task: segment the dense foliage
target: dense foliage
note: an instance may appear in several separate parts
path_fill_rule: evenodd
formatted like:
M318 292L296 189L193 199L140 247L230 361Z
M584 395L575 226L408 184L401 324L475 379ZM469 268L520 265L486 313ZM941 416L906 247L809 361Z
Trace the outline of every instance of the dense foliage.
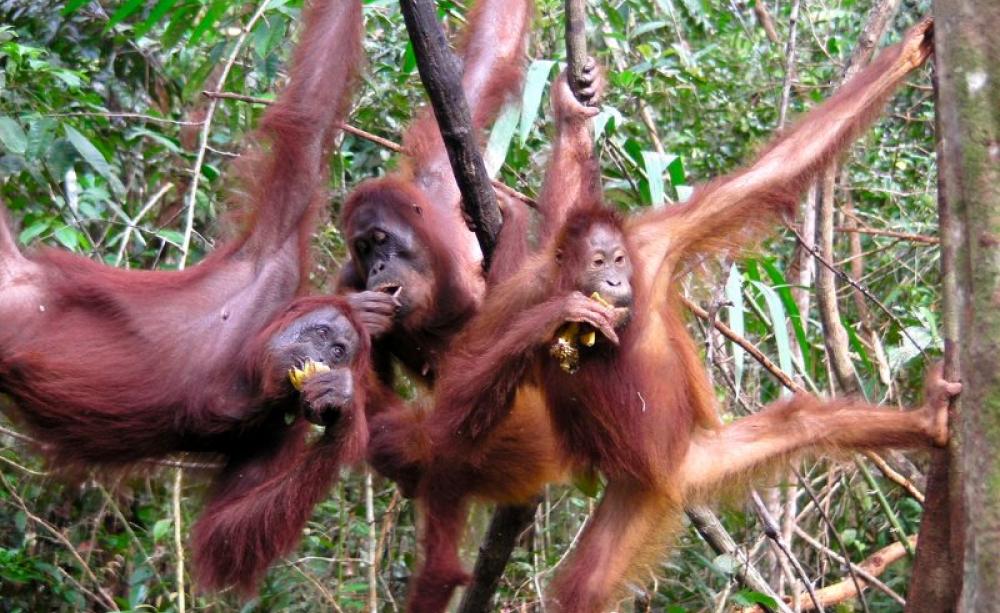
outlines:
M264 107L253 102L205 97L204 90L271 98L282 83L285 61L293 47L301 1L165 0L0 0L0 195L17 223L23 245L55 244L121 266L168 269L182 265L189 194L195 190L190 262L207 252L226 227L217 223L231 189L225 170ZM767 1L779 40L769 40L749 1L602 0L590 2L591 45L611 76L605 111L598 120L601 159L610 200L625 208L664 205L686 196L690 185L739 166L779 125L792 1ZM147 475L68 481L53 476L17 435L17 425L5 421L0 439L0 611L103 609L98 590L107 591L122 609L177 610L178 568L184 558L173 537L179 521L182 538L201 505L198 469L151 465ZM840 306L861 388L870 399L910 403L927 360L922 352L938 350L937 248L930 239L936 225L932 91L926 68L894 99L885 117L854 149L837 193L839 228L850 224L920 236L860 235L860 249L839 233L834 266L859 280L863 292L840 280ZM374 595L380 610L396 610L415 559L414 511L389 483L358 470L349 475L317 511L297 554L272 570L258 600L242 605L229 595L192 595L190 578L185 577L188 607L209 610L362 610ZM784 485L759 490L783 525L796 556L816 586L846 580L846 568L794 534L793 525L856 562L917 530L921 504L864 459L805 463ZM787 279L797 256L795 234L784 230L749 259L712 265L690 289L694 300L721 307L717 315L810 388L829 393L834 387L811 286L797 300ZM540 0L525 97L506 112L489 137L488 160L505 182L531 195L538 191L550 130L545 92L563 54L561 1ZM368 67L350 123L394 140L424 97L395 0L367 0L366 11ZM789 116L816 104L837 83L873 2L869 0L804 0L799 7ZM502 584L501 600L512 609L533 604L595 503L578 489L558 486L547 491L533 530L518 549ZM656 610L691 611L748 605L761 597L734 582L735 559L717 554L691 530L657 575L655 592L636 598ZM330 219L316 240L315 285L325 288L344 254L335 218L346 191L366 177L383 173L395 163L391 151L348 135L333 160ZM737 417L782 393L774 377L718 334L709 334L705 355L715 375L721 409ZM766 540L756 514L738 500L722 516L728 529L781 594L797 578ZM894 39L930 7L928 0L904 0L887 39ZM904 596L910 564L905 558L880 578ZM438 2L449 28L460 28L466 2ZM876 590L865 595L871 611L901 610L890 596ZM903 472L913 466L897 456L892 463ZM473 529L481 531L488 515L481 512Z

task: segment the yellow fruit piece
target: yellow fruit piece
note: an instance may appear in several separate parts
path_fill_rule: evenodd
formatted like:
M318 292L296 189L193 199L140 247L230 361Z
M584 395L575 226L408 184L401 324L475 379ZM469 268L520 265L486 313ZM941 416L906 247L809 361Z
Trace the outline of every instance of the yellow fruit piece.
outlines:
M293 368L288 371L289 380L295 389L300 391L307 380L317 374L331 371L329 366L322 362L317 362L309 359L304 363L302 368Z
M590 298L598 302L603 306L612 309L613 305L603 298L600 293L595 291L590 296Z

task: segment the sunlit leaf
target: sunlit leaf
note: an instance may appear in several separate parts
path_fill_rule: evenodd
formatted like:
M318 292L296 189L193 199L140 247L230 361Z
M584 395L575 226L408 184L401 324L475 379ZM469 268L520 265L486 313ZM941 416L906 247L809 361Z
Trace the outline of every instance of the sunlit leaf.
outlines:
M778 352L778 366L788 377L795 377L790 342L788 334L785 309L778 294L771 287L759 282L752 282L753 286L761 293L767 306L772 325L773 332ZM787 389L782 388L783 395L789 393Z
M535 60L530 65L525 76L525 84L523 92L520 122L519 139L522 144L527 140L535 120L537 118L542 97L545 88L549 80L549 76L555 63L551 60Z
M128 17L144 5L146 0L126 0L111 16L105 27L106 32L110 30L116 25Z
M114 192L118 195L124 194L125 189L108 162L96 147L82 134L70 125L66 124L64 128L67 138L77 151L90 166L107 180Z
M27 149L27 137L25 133L18 122L11 118L6 116L0 116L0 143L6 151L23 156Z
M520 104L513 103L505 106L493 126L484 154L484 160L489 174L492 178L496 177L506 158L509 147L517 128L520 115Z

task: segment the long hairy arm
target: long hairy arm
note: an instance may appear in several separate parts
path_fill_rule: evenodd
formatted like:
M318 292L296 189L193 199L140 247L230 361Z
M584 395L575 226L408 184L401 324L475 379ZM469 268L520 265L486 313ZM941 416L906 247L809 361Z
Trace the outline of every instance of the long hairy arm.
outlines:
M435 408L431 415L430 435L438 445L456 439L475 441L493 429L509 411L518 388L527 376L537 350L552 335L551 322L562 310L563 299L559 297L546 300L539 278L537 267L528 265L517 275L492 290L481 311L452 345L451 354L444 366L435 391Z
M552 109L556 126L556 133L542 188L538 201L543 220L541 232L543 241L557 233L568 215L572 210L594 204L601 200L600 170L595 154L591 120L600 110L594 106L579 102L571 90L564 71L552 85ZM595 64L587 72L594 101L599 97L603 86L603 78Z
M361 59L362 13L360 0L313 0L304 12L305 27L293 58L288 85L264 115L258 133L258 139L270 145L268 149L246 157L239 174L249 182L252 208L248 246L255 251L281 246L291 237L298 237L300 248L305 246L314 227L305 218L322 199L330 148L345 116Z
M872 124L889 98L908 74L923 64L932 52L932 21L927 19L910 29L902 42L884 50L875 61L848 81L835 95L807 114L789 131L775 139L749 167L716 180L698 189L687 203L647 213L633 224L632 234L642 252L642 260L650 264L651 272L656 272L666 259L672 261L695 254L732 249L757 238L772 227L781 216L792 211L809 182L836 156L844 151L854 139ZM669 274L670 265L659 269Z

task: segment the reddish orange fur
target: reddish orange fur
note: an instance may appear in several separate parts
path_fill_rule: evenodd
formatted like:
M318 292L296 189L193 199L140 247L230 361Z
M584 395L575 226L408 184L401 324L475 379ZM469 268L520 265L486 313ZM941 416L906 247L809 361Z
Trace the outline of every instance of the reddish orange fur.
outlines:
M548 225L542 234L556 237L509 280L491 288L480 312L456 340L438 379L435 410L422 422L424 432L398 438L402 450L394 457L417 464L397 467L422 475L416 490L424 508L424 567L412 583L407 610L424 613L444 610L455 587L465 579L457 550L469 497L480 497L505 502L534 495L543 484L578 470L598 468L609 481L600 506L574 552L552 584L550 605L556 610L576 613L605 611L630 575L652 560L673 529L686 500L709 496L726 484L747 479L794 454L814 449L930 445L937 441L932 424L939 407L901 413L847 400L826 403L810 397L798 397L723 428L716 414L712 390L693 341L683 323L677 275L679 263L708 252L734 250L756 238L790 210L809 180L871 122L895 87L930 54L928 25L919 25L836 95L767 148L752 166L699 188L685 205L663 207L622 222L603 208L593 170L590 135L562 122L541 205ZM632 319L620 333L620 348L602 340L582 356L579 372L569 376L547 355L547 348L581 266L586 232L597 223L620 229L634 266ZM540 390L546 403L536 402Z
M358 212L373 210L383 217L400 218L416 232L425 251L432 259L431 302L403 321L397 321L392 330L376 342L376 364L386 381L390 378L388 363L395 357L415 376L426 383L433 383L436 368L451 339L478 308L485 287L478 244L462 217L459 205L460 196L436 122L430 109L425 109L413 121L404 135L405 157L398 172L386 177L364 182L349 198L342 215L342 225L346 236L353 234ZM522 84L525 49L533 8L531 0L478 0L469 12L460 53L464 65L463 88L471 110L474 130L480 131L494 119L502 105L519 92ZM365 271L356 270L353 263L348 263L339 285L343 291L364 289Z
M361 3L356 0L314 0L305 12L305 30L293 60L290 83L266 113L256 136L261 146L242 160L237 170L247 182L244 231L192 268L177 273L114 269L66 252L48 249L22 256L16 249L0 209L0 354L0 391L10 396L53 468L65 470L92 466L116 468L179 450L221 455L226 462L195 531L195 564L203 587L235 586L243 593L251 592L271 561L294 547L312 508L327 489L342 463L357 460L365 443L363 412L369 378L367 339L344 298L303 298L314 213L324 199L328 153L345 114L360 57ZM285 423L285 415L299 413L299 400L285 380L272 381L273 371L261 367L268 356L267 342L280 327L316 308L332 308L347 316L362 336L362 348L352 367L358 390L350 413L318 443L305 445L306 426Z

